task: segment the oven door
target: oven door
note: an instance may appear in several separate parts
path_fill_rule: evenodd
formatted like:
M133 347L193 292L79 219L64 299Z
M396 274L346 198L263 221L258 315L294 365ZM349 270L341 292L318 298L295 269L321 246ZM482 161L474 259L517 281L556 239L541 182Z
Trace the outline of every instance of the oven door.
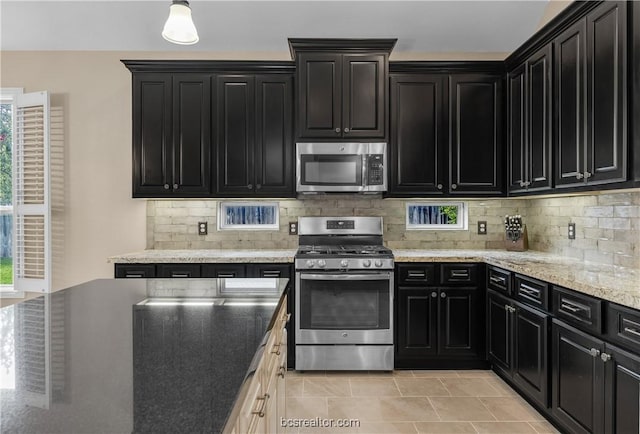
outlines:
M296 272L296 344L393 344L393 272L354 273L306 272Z

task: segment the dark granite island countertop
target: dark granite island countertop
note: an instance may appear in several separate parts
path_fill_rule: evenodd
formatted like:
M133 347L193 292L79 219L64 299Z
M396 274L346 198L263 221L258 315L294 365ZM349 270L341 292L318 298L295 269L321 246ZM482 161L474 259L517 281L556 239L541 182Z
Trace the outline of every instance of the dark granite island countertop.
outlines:
M90 282L0 309L2 324L0 411L2 415L1 433L143 433L220 432L237 398L238 393L271 324L273 316L283 301L289 279L104 279Z

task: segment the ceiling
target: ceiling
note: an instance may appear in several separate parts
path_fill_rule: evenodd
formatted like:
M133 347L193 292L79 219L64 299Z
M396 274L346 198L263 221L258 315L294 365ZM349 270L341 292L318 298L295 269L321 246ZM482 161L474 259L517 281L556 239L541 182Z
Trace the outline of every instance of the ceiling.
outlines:
M200 42L193 46L179 46L167 42L159 36L170 6L170 0L120 1L57 1L1 0L0 5L0 49L5 50L83 50L253 52L287 53L287 37L308 37L399 38L394 52L423 53L468 52L511 52L535 32L547 5L546 0L524 1L304 1L247 1L191 0L193 18L200 36Z

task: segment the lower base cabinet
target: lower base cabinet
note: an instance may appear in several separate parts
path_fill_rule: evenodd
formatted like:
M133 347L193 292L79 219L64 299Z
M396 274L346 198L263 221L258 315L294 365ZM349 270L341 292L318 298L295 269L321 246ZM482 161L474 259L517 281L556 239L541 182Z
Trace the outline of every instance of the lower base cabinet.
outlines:
M640 357L610 345L606 344L606 358L610 357L605 370L605 396L610 398L605 400L605 434L635 434L640 432Z

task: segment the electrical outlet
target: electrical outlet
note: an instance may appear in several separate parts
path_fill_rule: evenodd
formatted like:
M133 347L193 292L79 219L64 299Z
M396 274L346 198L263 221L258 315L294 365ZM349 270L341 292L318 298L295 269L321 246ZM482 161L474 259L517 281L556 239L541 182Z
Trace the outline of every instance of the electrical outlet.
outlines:
M568 239L572 240L576 238L576 228L575 223L568 223Z
M208 233L208 223L206 222L198 222L198 235L207 235Z
M298 233L298 223L296 222L289 222L289 235L297 235Z
M487 222L485 221L478 221L477 224L477 234L482 235L486 235L487 233Z

